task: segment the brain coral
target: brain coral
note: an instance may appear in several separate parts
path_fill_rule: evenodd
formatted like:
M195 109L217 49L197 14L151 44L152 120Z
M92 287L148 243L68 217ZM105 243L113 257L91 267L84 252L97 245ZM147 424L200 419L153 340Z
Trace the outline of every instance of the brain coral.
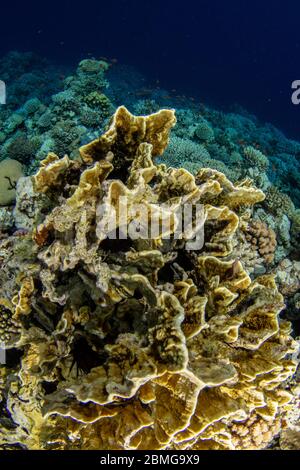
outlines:
M290 334L291 324L278 318L284 305L282 295L278 292L273 276L267 275L251 280L241 260L229 260L244 211L265 196L246 180L234 186L222 173L208 168L200 170L195 177L185 170L154 164L153 157L162 154L167 145L169 132L175 121L173 110L163 110L150 116L134 117L122 106L116 112L108 131L98 139L80 149L81 161L49 155L33 178L35 191L45 194L52 202L39 225L23 239L12 237L1 243L2 297L0 313L2 333L10 360L0 370L1 408L6 410L7 419L0 421L0 442L3 449L18 446L33 449L239 449L243 426L251 423L264 432L263 439L248 438L249 445L266 446L278 428L278 416L291 400L287 381L294 373L297 364L289 356L298 349ZM168 231L160 223L158 232L152 237L132 236L115 240L108 237L108 227L122 231L129 228L137 215L133 210L136 203L143 203L146 210L140 217L141 226L153 213L160 221L169 216ZM200 231L195 219L188 231L175 238L179 209L189 202L197 212L199 205L204 208L205 238L203 248L187 249L187 242ZM112 220L111 213L122 213L119 196L126 195L129 208L126 218Z
M21 163L16 160L7 158L0 163L0 206L10 205L15 200L16 192L16 185L19 178L23 176L23 172Z

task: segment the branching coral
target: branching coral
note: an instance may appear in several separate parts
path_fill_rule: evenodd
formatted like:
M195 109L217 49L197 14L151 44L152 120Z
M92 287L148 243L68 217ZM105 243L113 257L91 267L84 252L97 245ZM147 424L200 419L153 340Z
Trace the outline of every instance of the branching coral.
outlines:
M264 259L266 263L272 263L277 244L276 241L276 236L275 231L267 227L266 223L256 220L248 225L246 233L246 238L251 244L254 250L256 249L259 253Z
M249 146L244 149L244 154L248 163L252 166L256 168L260 171L265 172L269 164L269 162L266 156L260 151L250 146Z
M295 294L300 288L300 261L293 261L286 258L280 262L276 270L276 276L280 291L284 295L289 296Z
M266 420L263 418L254 414L244 423L234 423L231 428L235 449L244 450L256 450L263 449L279 434L282 423L281 417L277 416L272 420Z
M4 159L0 164L0 206L4 206L10 204L15 200L16 192L16 187L18 179L23 176L23 168L20 162L16 160L10 159Z
M290 356L298 347L291 337L291 324L279 319L279 312L284 308L283 298L277 289L273 276L267 275L251 280L242 260L230 259L236 237L240 234L242 217L247 208L264 199L264 195L246 180L235 186L220 172L206 168L193 177L188 171L155 164L152 157L162 154L167 145L169 132L175 121L174 111L163 110L147 117L134 117L123 107L117 110L109 129L103 136L80 149L82 162L49 155L33 179L35 191L46 195L52 203L40 224L34 228L32 238L6 239L0 246L3 270L1 289L9 304L3 304L3 329L12 333L6 350L20 353L10 363L0 369L2 405L8 412L8 423L0 425L0 442L2 447L18 445L31 449L230 449L240 448L238 423L266 421L273 437L276 415L291 400L287 382L297 366ZM177 237L181 211L190 203L193 208L193 223ZM143 236L142 228L154 219L159 222L157 232ZM204 222L204 244L191 249L188 245L201 231ZM127 212L125 216L120 196L127 199ZM127 236L109 237L114 230ZM267 445L269 440L264 433L263 444Z

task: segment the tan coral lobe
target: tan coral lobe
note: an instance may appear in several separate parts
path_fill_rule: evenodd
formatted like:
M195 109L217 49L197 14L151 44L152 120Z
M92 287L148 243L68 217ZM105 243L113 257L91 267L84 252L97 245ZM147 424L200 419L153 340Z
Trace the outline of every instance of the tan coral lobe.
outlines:
M263 200L265 195L247 180L234 184L222 173L208 168L200 169L195 177L185 169L168 168L154 163L152 158L163 153L176 120L174 110L163 110L149 116L134 116L121 106L115 113L108 131L98 139L80 148L82 162L49 154L32 180L35 194L44 194L51 202L30 235L22 240L11 236L0 242L1 281L0 320L0 338L8 349L13 348L19 352L18 361L0 368L0 396L9 414L9 426L0 425L0 448L5 449L20 445L28 449L89 449L94 450L153 449L264 449L280 431L284 414L292 397L288 384L296 369L295 354L299 347L291 335L291 325L278 317L285 304L272 275L250 276L248 259L243 256L243 245L251 243L245 234L258 237L260 255L269 257L273 252L263 240L273 240L272 234L246 216L254 204ZM138 216L141 228L154 218L159 221L159 229L148 238L132 230L141 204L144 208ZM188 203L194 208L194 219L188 231L176 237L180 221L179 215ZM188 249L188 241L198 235L204 224L203 246ZM128 210L126 214L119 199L126 195ZM203 208L200 219L196 224L197 204ZM113 231L128 235L119 238L109 237ZM237 246L242 256L236 258Z

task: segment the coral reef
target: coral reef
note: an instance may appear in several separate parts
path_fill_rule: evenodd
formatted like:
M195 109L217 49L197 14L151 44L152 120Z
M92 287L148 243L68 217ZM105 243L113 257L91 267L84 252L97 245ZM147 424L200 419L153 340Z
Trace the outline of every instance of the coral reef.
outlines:
M31 162L35 157L36 153L41 145L39 138L33 138L29 141L25 133L18 133L14 138L10 140L8 144L4 146L4 155L8 158L14 159L18 161L23 164L27 164Z
M17 229L31 230L41 222L46 212L51 206L51 200L45 195L38 194L34 189L31 177L21 177L18 181L16 188L16 203L13 212L14 224Z
M285 137L280 131L270 124L262 124L254 117L240 108L236 112L224 113L157 88L149 86L137 70L119 65L112 67L105 61L92 59L82 60L75 71L66 70L62 72L31 53L23 54L15 52L9 54L0 61L0 76L10 84L8 105L0 108L0 148L1 158L18 158L10 155L15 147L19 148L20 161L26 162L28 175L34 173L40 161L46 157L49 151L54 151L63 158L63 152L73 155L78 147L96 138L100 131L104 131L110 114L115 110L117 105L124 103L138 114L147 114L158 111L160 107L170 106L177 109L178 124L164 160L175 167L177 163L172 161L173 147L179 149L176 153L179 164L195 174L199 165L213 168L226 174L228 178L234 181L247 177L251 178L256 186L266 192L271 185L270 193L267 199L274 214L281 194L289 196L297 208L300 202L300 168L299 164L300 144ZM22 138L25 144L22 160L22 150L18 144ZM272 194L274 186L279 194ZM289 210L289 217L293 214ZM283 200L284 205L289 203Z
M23 176L23 169L21 163L15 160L11 159L4 159L0 164L0 206L5 206L10 204L15 201L16 193L16 187L18 179Z
M273 420L266 420L254 413L248 420L242 423L234 423L231 427L231 432L233 435L233 441L235 449L240 450L258 450L266 448L274 438L278 436L282 426L282 420L280 416L276 416Z
M275 215L279 213L279 214L286 215L290 218L292 217L295 210L295 207L289 196L279 191L276 186L270 186L266 192L266 204L270 212Z
M59 85L55 89L44 86L45 94L33 96L28 84L28 93L21 96L15 88L10 89L10 96L13 101L18 97L18 106L9 103L7 107L0 107L0 158L14 158L26 165L26 174L32 174L38 166L40 160L46 157L49 151L54 151L60 156L64 156L64 153L72 154L79 146L95 138L95 129L102 129L114 108L108 97L102 93L109 86L105 76L108 66L107 62L88 59L81 61L75 73L62 78ZM39 70L33 69L32 76L39 76ZM23 61L30 61L30 57ZM23 88L26 89L26 81Z
M1 207L0 210L0 227L1 227L0 231L9 231L14 225L14 220L13 216L12 209L11 207Z
M280 262L276 270L276 276L279 287L283 295L288 296L295 294L300 288L300 262L286 258Z
M298 345L291 335L291 324L278 316L285 306L272 274L250 277L246 263L234 256L234 250L245 241L248 250L251 244L246 238L246 227L257 240L262 256L270 256L271 251L261 239L273 240L271 231L251 220L253 205L264 202L265 194L248 179L233 183L219 170L207 167L199 169L194 176L184 168L176 168L155 162L154 157L164 158L170 131L176 120L174 111L165 109L148 116L133 116L122 106L116 112L107 131L100 137L80 147L76 160L50 153L30 180L22 178L18 184L17 219L24 218L27 231L19 231L0 242L1 289L0 302L0 334L10 361L0 367L0 390L1 408L6 413L0 420L0 448L55 449L215 449L266 448L281 429L281 417L293 399L290 382L296 370ZM179 232L180 216L188 203L193 209L192 223ZM99 63L81 62L79 73L97 73ZM203 245L193 245L204 225ZM156 233L149 233L149 222L158 221ZM50 202L37 206L40 195ZM120 197L126 197L127 205L125 213ZM127 236L111 237L113 232ZM172 148L172 158L176 159L176 150ZM34 218L32 225L25 221Z
M214 132L212 128L209 124L204 118L196 127L194 131L194 137L199 140L202 141L206 142L210 142L214 140Z
M287 138L271 124L263 124L240 108L230 113L225 113L151 85L135 69L94 59L82 60L75 71L55 67L31 53L12 52L0 60L0 77L9 83L8 104L0 107L0 258L0 333L7 344L8 368L0 367L0 437L2 448L110 448L141 448L143 444L157 448L266 448L280 432L279 446L293 449L297 444L298 423L285 428L291 408L298 406L294 396L290 405L283 404L276 395L290 390L290 380L281 380L278 364L290 359L287 343L292 344L284 319L293 321L293 337L300 333L300 275L299 262L300 144ZM186 237L176 240L173 233L180 222L176 217L171 218L173 232L160 233L151 241L136 236L136 203L145 203L148 211L165 222L189 201L205 206L205 243L201 250L185 251ZM275 332L253 348L240 346L246 328L261 330L266 320L250 319L250 304L268 312L272 303L272 313L268 318ZM132 239L114 241L106 234L114 213L123 213L116 200L125 195L130 201L129 220L111 230L130 232ZM245 379L241 361L273 361L273 347L276 351L274 370ZM209 383L211 362L218 364L219 358L225 368L233 366L237 374L228 383ZM206 417L201 413L207 398L220 412L216 418L208 406ZM109 122L110 115L123 102L140 117L131 116L122 106ZM198 356L207 375L204 379L194 364ZM162 417L164 412L174 429L166 429ZM233 394L237 402L235 412L229 408ZM164 338L165 332L170 330L170 346ZM142 229L147 217L145 213L139 222ZM27 432L32 432L32 441L26 442ZM221 411L225 408L231 410L222 418ZM266 407L272 408L272 414L263 413ZM177 353L170 360L168 349ZM276 355L281 343L282 357ZM274 276L280 295L271 280ZM168 146L168 134L172 127L172 135Z
M260 151L250 146L244 148L244 154L246 158L250 165L256 168L261 172L265 172L267 170L269 162L265 155Z
M61 75L65 73L66 69L56 65L55 66L39 56L31 52L25 52L11 51L0 59L0 75L2 80L9 84L9 92L7 95L7 103L5 108L10 110L15 110L27 101L29 102L28 111L31 112L37 100L48 102L52 94L57 92L61 85ZM5 113L5 109L0 111Z
M182 166L195 175L200 166L212 168L222 172L232 179L236 178L236 174L223 162L219 160L211 158L207 148L202 144L197 143L189 139L176 136L171 137L170 144L166 150L161 161L169 165L176 167L180 167Z

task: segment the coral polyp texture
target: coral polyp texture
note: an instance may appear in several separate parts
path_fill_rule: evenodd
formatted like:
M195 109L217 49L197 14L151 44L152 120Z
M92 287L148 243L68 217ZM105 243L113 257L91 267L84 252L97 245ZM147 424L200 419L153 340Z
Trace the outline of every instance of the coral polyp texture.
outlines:
M148 116L132 116L124 106L116 111L109 128L101 137L81 147L75 160L50 153L32 177L22 178L17 193L16 215L27 228L3 239L0 245L1 280L0 317L0 338L6 348L6 362L0 368L0 448L54 449L220 449L265 448L279 432L293 396L290 383L296 369L297 342L291 337L291 323L278 317L285 303L272 274L250 277L246 256L237 256L243 243L251 251L245 233L260 238L259 249L263 256L272 256L274 250L265 248L262 240L276 241L266 226L251 222L251 212L254 204L264 201L264 193L255 187L248 178L234 184L221 172L208 168L199 169L194 176L186 170L155 163L155 157L162 155L168 145L169 133L176 121L174 110L165 109ZM195 217L200 206L204 237L203 244L190 249L188 245L200 229L195 219L187 231L176 237L179 220L178 212L187 204L193 205ZM134 207L141 204L147 209L138 215L141 227L154 215L161 222L168 218L168 229L161 223L154 237L141 237L132 228L138 217ZM126 230L127 238L109 238L108 227L119 232ZM126 217L111 217L122 212L121 196L127 198L128 210Z

